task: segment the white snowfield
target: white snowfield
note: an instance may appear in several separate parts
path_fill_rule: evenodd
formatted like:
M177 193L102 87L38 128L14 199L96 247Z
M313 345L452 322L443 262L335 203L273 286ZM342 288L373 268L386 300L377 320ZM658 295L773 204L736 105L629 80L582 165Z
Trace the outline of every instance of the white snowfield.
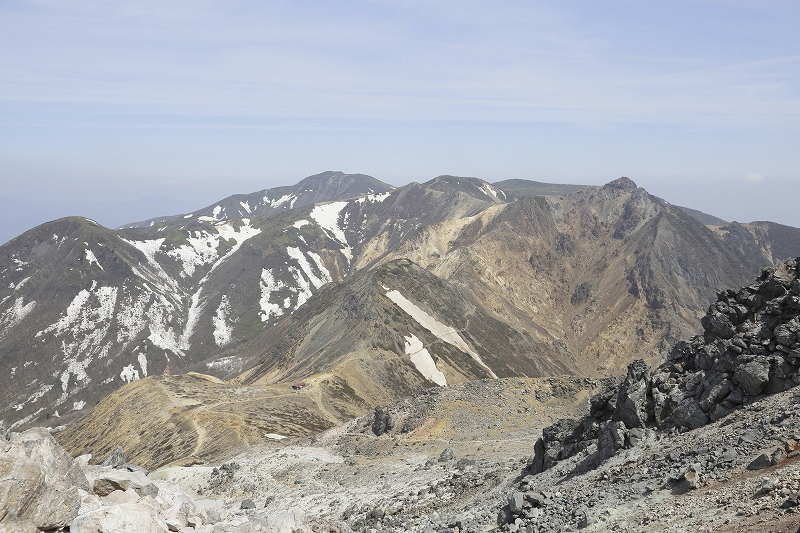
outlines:
M430 353L424 347L422 341L418 339L415 335L411 334L410 336L404 336L405 342L405 353L410 356L412 362L420 373L428 380L440 386L447 386L446 378L436 365Z
M262 203L268 204L273 208L277 208L286 203L289 202L289 209L292 208L297 199L293 194L289 194L281 197L275 200L271 200L266 194L263 198Z
M484 363L480 357L463 339L454 328L445 325L439 322L433 317L407 299L398 290L389 290L385 295L391 300L423 327L442 340L468 354L480 365L487 370L490 376L497 378L493 371Z
M495 188L488 184L484 184L479 188L488 196L492 196L499 199L501 195L505 200L506 195L503 191Z
M273 317L277 318L283 315L283 309L279 305L270 302L272 292L280 290L286 287L284 283L275 279L271 269L262 269L260 280L260 288L261 292L260 305L261 310L259 313L262 323Z
M360 204L364 204L366 202L377 203L381 203L390 196L391 192L385 192L387 193L375 194L371 194L360 197L354 201Z
M10 307L0 314L0 338L13 327L24 319L27 315L31 313L37 304L36 301L31 301L26 304L24 301L24 297L18 297Z
M287 247L287 252L290 257L296 260L308 280L315 289L323 285L332 281L329 271L324 266L319 255L308 250L307 254L314 262L319 275L316 273L303 252L299 248Z
M212 272L236 251L247 240L260 233L260 229L252 227L248 219L242 219L242 224L219 223L211 230L193 232L188 239L188 243L171 250L162 249L165 239L125 240L144 254L148 263L141 268L133 268L135 274L145 282L124 283L121 287L103 286L94 280L90 287L79 291L56 321L35 334L35 339L45 336L56 337L60 342L63 362L53 375L55 388L60 385L61 397L53 404L59 407L92 382L91 369L108 357L116 339L119 354L145 330L151 345L163 349L155 352L168 359L172 353L182 358L206 301L203 295L204 285ZM165 272L158 260L170 256L183 265L182 277L191 277L198 265L211 265L208 273L195 285L194 292L188 294ZM148 376L147 355L135 347L130 360L118 360L119 368L115 377L109 377L105 382L117 379L128 382ZM212 318L215 342L221 346L230 342L233 325L229 298L224 296ZM20 296L9 308L0 312L0 335L8 327L22 320L36 305L35 301L27 302ZM178 316L180 304L188 296L192 304L185 325L181 328ZM33 393L21 405L36 402L46 391L33 384L30 389ZM104 268L87 245L84 252L88 263ZM234 245L221 258L216 249L223 239ZM41 413L41 409L17 423L24 423Z
M212 322L214 326L213 336L216 344L221 347L227 345L232 340L233 326L228 321L231 314L231 306L227 295L223 295L215 314L212 318Z
M259 314L262 322L266 322L272 317L281 317L286 311L290 312L304 304L313 294L312 288L316 289L332 281L330 273L325 267L320 256L312 251L303 252L299 247L287 247L287 255L296 262L298 266L288 266L288 271L294 280L287 284L277 278L271 269L262 269L260 283L261 297L259 303L261 308ZM281 304L272 302L273 293L286 288L297 295L295 306L291 305L291 298L285 297Z
M183 267L181 277L192 277L197 266L211 264L211 268L199 282L196 291L191 296L191 305L184 330L175 347L170 340L172 334L156 335L156 341L163 340L163 347L180 354L190 346L189 340L194 332L199 316L205 305L202 295L204 284L219 265L236 252L243 243L254 236L259 234L261 230L250 226L250 219L242 219L243 226L237 227L229 223L221 223L214 226L216 233L204 232L193 233L187 240L187 244L168 251L160 250L166 239L139 241L125 240L130 244L142 251L147 258L149 266L153 267L155 276L149 276L142 272L134 271L139 275L163 289L165 285L171 289L166 293L176 295L176 301L180 301L182 292L175 281L167 274L156 260L156 254L161 253L179 260ZM218 257L217 248L223 239L235 243L223 257ZM219 213L216 207L214 211L216 217Z
M342 245L341 251L347 259L349 265L352 261L352 250L346 238L343 228L339 226L338 222L341 212L348 204L348 202L333 202L326 204L319 204L314 207L310 214L311 218L316 221L318 225L328 232L334 239Z
M100 264L97 259L95 255L91 250L87 248L85 252L85 254L87 261L91 264L96 264L101 270L105 270L104 269Z

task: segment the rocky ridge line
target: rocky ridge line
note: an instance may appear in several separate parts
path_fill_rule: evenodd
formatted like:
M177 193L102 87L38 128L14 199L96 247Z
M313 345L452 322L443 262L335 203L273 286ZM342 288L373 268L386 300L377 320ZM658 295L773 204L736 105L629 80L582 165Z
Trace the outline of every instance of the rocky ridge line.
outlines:
M705 333L678 343L669 352L666 362L652 371L641 359L630 363L626 377L618 387L607 389L591 399L590 415L580 420L564 419L546 428L536 445L536 456L531 470L538 473L596 444L596 449L589 463L597 465L620 449L633 446L643 439L648 431L661 430L680 432L696 429L726 416L736 409L771 394L782 392L800 384L800 257L763 270L756 283L739 289L722 291L701 321Z

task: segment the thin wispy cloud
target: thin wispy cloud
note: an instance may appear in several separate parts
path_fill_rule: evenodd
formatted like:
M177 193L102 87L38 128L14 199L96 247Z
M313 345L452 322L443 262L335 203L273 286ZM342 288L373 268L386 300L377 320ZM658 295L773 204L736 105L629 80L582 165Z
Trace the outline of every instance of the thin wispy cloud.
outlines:
M760 183L766 180L765 179L760 173L748 173L742 178L746 181L753 183Z

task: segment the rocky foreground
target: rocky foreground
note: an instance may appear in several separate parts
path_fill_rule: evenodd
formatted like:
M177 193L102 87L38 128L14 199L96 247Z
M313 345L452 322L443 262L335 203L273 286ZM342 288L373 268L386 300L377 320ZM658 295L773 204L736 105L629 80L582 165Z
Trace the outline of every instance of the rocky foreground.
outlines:
M507 428L508 436L473 441L480 428L486 433L489 417L476 417L463 433L441 428L443 409L452 409L454 399L436 399L419 426L406 433L392 430L376 437L374 413L317 436L315 441L300 441L270 450L252 450L223 464L163 468L147 474L130 465L89 465L86 457L73 459L64 453L45 431L33 429L0 444L1 532L59 531L84 532L279 532L416 531L420 532L521 531L648 531L795 532L800 525L800 461L800 399L795 389L758 400L719 421L682 434L648 432L635 446L623 449L591 471L583 468L584 455L575 455L536 475L529 473L535 434L530 427ZM484 388L502 419L499 425L523 416L511 400L538 393L522 381L498 387L488 381L474 386ZM454 409L459 418L469 411Z

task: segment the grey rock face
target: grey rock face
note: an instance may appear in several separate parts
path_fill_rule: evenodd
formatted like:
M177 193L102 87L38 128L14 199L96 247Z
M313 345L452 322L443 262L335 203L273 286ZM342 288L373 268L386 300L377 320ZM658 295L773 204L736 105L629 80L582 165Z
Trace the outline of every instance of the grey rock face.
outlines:
M626 440L626 429L623 422L608 421L601 429L598 435L598 455L603 459L613 456L616 451L624 447Z
M446 448L446 449L442 451L438 459L439 462L446 462L452 460L454 457L454 453L452 449L450 448Z
M251 509L255 509L257 507L252 499L247 498L247 499L242 500L241 504L240 505L240 509L245 510Z
M783 324L777 327L776 327L773 333L774 340L783 346L789 347L798 340L795 331L790 330L789 324Z
M95 480L93 486L94 493L100 496L106 496L117 490L126 490L131 489L141 496L149 496L154 497L158 495L159 488L140 472L131 472L120 470L113 470L98 476Z
M515 514L519 514L523 511L524 497L523 493L515 491L509 495L508 499L508 503L510 511Z
M642 360L636 360L629 365L627 375L619 389L617 397L617 407L613 415L613 420L623 422L626 428L638 428L645 427L648 421L648 396L649 384L647 378L648 365Z
M772 460L769 454L765 453L762 453L747 465L748 470L760 470L772 466Z
M713 312L715 313L705 316L703 321L703 325L706 330L717 337L725 339L730 339L736 334L736 329L729 317L719 312Z

